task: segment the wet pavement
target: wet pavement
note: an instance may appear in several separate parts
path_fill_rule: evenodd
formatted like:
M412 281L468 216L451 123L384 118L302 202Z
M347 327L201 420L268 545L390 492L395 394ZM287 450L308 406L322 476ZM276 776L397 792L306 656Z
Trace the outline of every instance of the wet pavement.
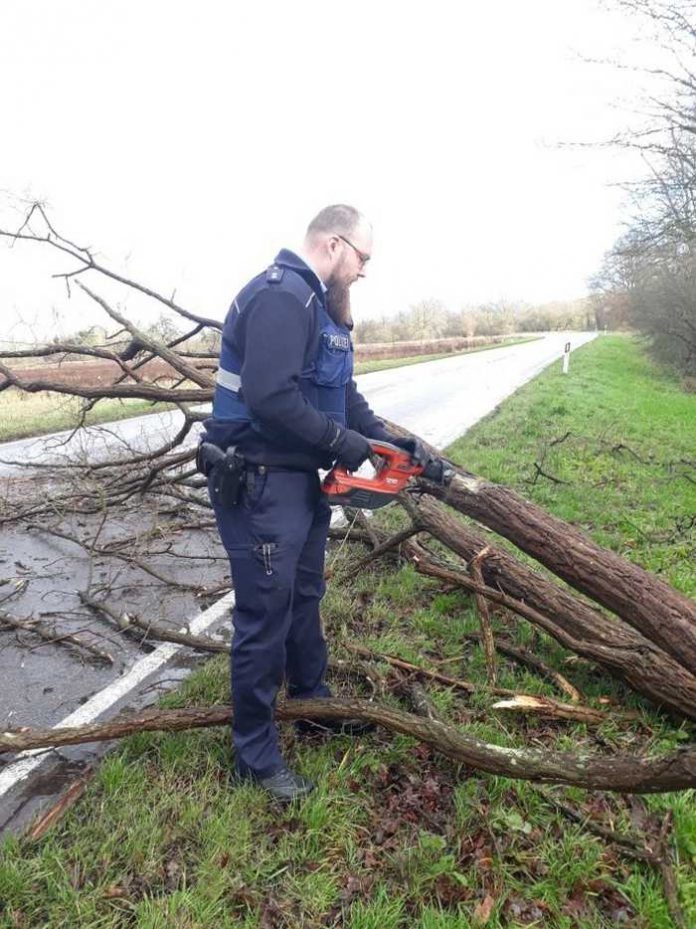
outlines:
M162 690L176 686L201 658L197 652L149 640L145 630L126 635L114 624L84 607L77 592L89 588L93 595L132 615L172 629L180 629L192 619L206 615L206 608L220 597L219 586L227 581L227 559L214 530L179 533L180 514L161 515L153 506L139 504L101 528L100 546L157 527L157 533L127 550L157 572L162 580L151 576L124 560L88 553L81 546L41 529L41 524L80 537L94 536L102 516L38 517L35 530L4 527L0 535L0 582L0 601L20 585L19 594L0 603L0 610L22 620L37 619L55 631L56 638L69 633L113 659L110 663L75 645L44 641L28 630L0 630L0 723L5 729L26 725L37 728L76 724L105 716L110 717L122 708L140 708L156 700ZM0 830L21 828L106 749L102 744L51 752L28 770L6 758L0 759ZM219 630L220 637L230 639L229 607L222 610L208 631ZM51 493L51 482L43 478L44 496ZM211 599L204 595L208 589L219 590ZM84 718L70 719L86 707Z

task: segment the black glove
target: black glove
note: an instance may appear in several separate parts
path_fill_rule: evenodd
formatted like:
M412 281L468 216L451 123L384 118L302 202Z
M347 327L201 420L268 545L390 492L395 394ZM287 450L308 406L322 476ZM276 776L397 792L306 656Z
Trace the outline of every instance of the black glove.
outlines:
M444 484L449 483L453 472L448 469L448 464L443 459L435 458L430 458L424 467L423 477L438 484Z
M372 450L369 442L362 434L350 429L344 429L340 434L334 445L334 451L338 462L343 465L350 471L356 471L364 461L370 457Z
M420 441L412 437L391 437L390 442L394 445L408 452L415 464L423 467L422 477L439 484L448 484L454 472L452 466L444 459L431 456Z
M432 459L420 441L413 437L398 437L390 436L390 443L406 451L410 454L413 463L424 466Z

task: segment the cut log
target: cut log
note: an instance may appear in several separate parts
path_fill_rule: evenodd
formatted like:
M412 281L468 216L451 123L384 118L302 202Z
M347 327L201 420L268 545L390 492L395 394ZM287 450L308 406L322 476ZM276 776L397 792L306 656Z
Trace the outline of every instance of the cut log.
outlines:
M498 709L538 715L547 718L570 720L595 725L605 722L606 718L604 714L589 707L572 704L567 704L557 701L545 696L525 694L499 701L492 705L492 709Z

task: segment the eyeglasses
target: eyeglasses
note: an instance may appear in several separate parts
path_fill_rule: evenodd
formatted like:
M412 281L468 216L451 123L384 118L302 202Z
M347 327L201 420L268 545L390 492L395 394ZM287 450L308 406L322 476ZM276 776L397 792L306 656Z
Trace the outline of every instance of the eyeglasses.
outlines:
M340 234L336 233L339 238L353 249L358 257L362 268L364 267L370 259L370 255L368 255L359 250L349 239Z

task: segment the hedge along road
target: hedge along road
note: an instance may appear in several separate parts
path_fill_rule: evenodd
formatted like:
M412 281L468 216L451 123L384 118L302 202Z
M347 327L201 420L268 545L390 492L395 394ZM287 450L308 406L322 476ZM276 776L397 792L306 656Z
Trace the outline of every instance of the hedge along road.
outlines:
M593 339L596 333L555 333L533 342L361 375L357 384L377 413L413 431L442 449L551 363L560 361L566 342L574 349ZM0 727L78 725L113 716L120 709L152 700L153 688L164 678L177 680L192 664L185 649L165 642L146 655L120 639L116 645L118 661L108 668L82 663L70 651L51 646L29 650L4 633L0 639ZM90 565L72 543L4 528L0 533L0 574L26 574L32 581L21 601L7 611L25 616L44 610L70 610L76 608L76 591L84 588ZM165 412L90 428L69 439L67 433L0 444L0 477L27 482L27 473L8 461L61 462L74 455L98 459L126 448L155 448L178 430L179 412ZM78 747L57 753L37 754L0 764L0 830L20 827L62 790L99 751ZM198 633L226 627L233 594L199 613L194 596L174 590L164 598L160 589L155 592L157 612L153 600L142 599L143 615L191 617L190 629ZM182 570L191 583L206 583L206 565L204 560L185 565ZM199 543L213 557L225 557L213 536Z

